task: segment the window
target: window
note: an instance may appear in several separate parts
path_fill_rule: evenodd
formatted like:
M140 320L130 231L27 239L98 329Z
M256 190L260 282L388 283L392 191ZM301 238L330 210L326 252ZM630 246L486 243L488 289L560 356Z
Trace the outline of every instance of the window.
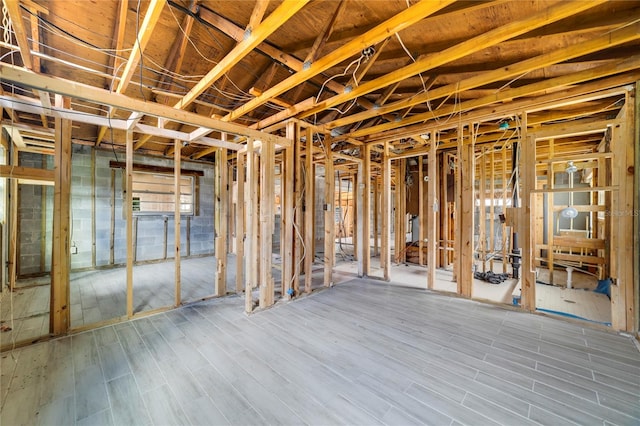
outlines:
M175 205L176 199L174 191L174 176L170 174L162 174L146 172L134 171L132 184L133 208L134 214L139 215L170 215L175 213ZM180 181L180 192L179 196L180 208L181 215L193 215L195 210L195 194L194 176L181 176Z

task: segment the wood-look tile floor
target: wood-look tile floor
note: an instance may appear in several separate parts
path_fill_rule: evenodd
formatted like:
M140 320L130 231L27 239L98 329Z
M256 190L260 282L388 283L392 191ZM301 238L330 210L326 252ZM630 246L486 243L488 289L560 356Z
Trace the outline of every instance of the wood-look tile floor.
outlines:
M356 279L249 316L242 313L243 299L235 296L207 301L164 313L4 353L1 358L2 425L87 425L110 424L117 425L312 424L326 425L419 424L448 425L530 424L627 425L640 424L640 355L631 338L539 315L534 315L415 289Z

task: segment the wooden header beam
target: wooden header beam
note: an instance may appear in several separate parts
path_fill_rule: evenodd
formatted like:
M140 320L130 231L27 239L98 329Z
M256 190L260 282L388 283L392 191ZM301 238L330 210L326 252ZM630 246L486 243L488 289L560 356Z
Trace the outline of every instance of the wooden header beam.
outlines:
M148 102L128 97L122 94L113 93L106 90L63 79L37 74L23 68L14 66L8 64L0 63L0 74L3 80L12 81L18 84L37 89L44 90L75 98L128 110L141 112L145 114L185 124L253 138L286 146L291 143L288 139L248 128L237 124L230 123L152 102Z

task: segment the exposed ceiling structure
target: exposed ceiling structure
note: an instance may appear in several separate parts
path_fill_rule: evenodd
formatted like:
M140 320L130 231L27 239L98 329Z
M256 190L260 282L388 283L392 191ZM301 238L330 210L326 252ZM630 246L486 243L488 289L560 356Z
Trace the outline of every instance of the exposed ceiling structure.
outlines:
M0 103L3 127L25 150L52 152L54 112L74 119L73 142L124 150L125 130L133 129L136 152L171 156L174 140L184 140L183 157L207 160L219 145L237 150L246 137L264 138L263 132L272 133L276 142L284 144L284 122L294 119L313 124L320 134L331 135L333 150L339 155L358 155L361 144L391 142L395 152L421 149L427 132L436 131L442 144L455 138L458 123L477 123L477 142L496 142L518 126L516 113L528 110L528 127L554 126L569 121L592 122L616 116L624 100L623 86L640 78L640 1L565 0L506 1L400 0L290 0L202 1L194 0L84 1L4 0ZM571 152L594 148L602 137L576 137L555 143ZM68 95L66 103L53 93Z

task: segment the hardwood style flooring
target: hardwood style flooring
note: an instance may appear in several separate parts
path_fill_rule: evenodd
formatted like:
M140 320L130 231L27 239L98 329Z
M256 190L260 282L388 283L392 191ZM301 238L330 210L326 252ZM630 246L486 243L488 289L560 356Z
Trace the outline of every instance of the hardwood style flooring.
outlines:
M356 279L249 316L243 314L243 298L234 296L200 302L171 311L39 344L1 354L2 425L93 425L104 424L195 425L302 424L325 425L422 424L445 425L571 425L632 425L640 423L640 355L631 338L545 316L529 314L413 288Z

